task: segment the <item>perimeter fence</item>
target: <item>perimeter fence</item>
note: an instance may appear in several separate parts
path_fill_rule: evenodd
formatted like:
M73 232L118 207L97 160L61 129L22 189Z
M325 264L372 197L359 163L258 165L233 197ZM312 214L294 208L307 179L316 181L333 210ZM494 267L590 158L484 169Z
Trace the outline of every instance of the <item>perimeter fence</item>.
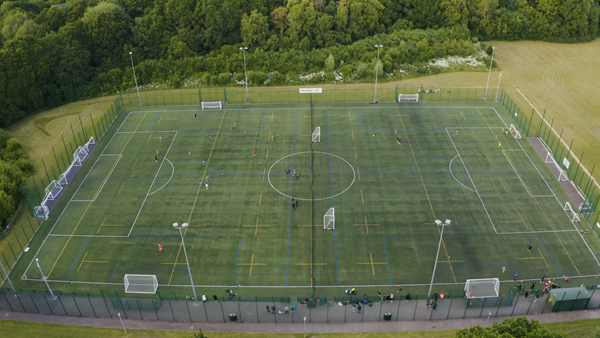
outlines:
M7 289L0 290L0 310L42 314L104 318L114 318L121 312L126 319L210 322L228 322L235 321L255 323L302 323L305 317L308 323L331 323L432 320L497 317L547 313L559 309L552 306L548 294L544 295L541 290L534 290L526 297L512 288L510 292L493 299L465 300L463 292L449 293L432 307L426 295L412 295L408 301L404 295L398 294L396 298L391 300L377 296L342 296L331 299L326 297L298 297L294 299L287 297L217 297L216 302L211 296L206 302L194 301L192 296L183 296L170 292L158 292L155 298L125 298L116 291L78 292L55 292L55 299L46 290L16 289L17 294ZM600 305L600 291L596 292L596 286L588 286L585 292L580 292L569 302L560 307L560 311L579 310L582 304L588 309L597 309Z

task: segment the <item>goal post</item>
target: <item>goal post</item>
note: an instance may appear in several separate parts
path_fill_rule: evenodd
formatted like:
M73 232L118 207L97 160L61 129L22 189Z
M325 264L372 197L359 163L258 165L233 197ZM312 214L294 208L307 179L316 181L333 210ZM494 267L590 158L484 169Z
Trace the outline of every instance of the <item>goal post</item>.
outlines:
M319 142L320 142L320 127L316 127L313 133L312 134L312 142L316 143Z
M398 98L398 102L400 103L409 102L417 103L420 102L419 99L419 94L399 94Z
M522 138L521 134L518 130L513 124L511 124L509 130L512 136L517 140L523 139Z
M333 207L331 207L326 213L323 218L324 229L326 230L330 230L335 229L335 212Z
M487 278L483 279L467 279L464 290L466 299L489 298L498 297L499 295L500 282L498 278Z
M577 212L574 211L570 203L571 202L566 202L563 208L563 209L569 218L571 222L580 222L580 218Z
M220 101L202 101L201 104L202 110L207 109L222 109L222 102Z
M158 287L158 283L156 275L148 275L130 274L126 274L124 277L125 293L150 294L156 294Z
M569 179L565 170L560 169L560 171L558 179L559 182L565 182L569 181Z

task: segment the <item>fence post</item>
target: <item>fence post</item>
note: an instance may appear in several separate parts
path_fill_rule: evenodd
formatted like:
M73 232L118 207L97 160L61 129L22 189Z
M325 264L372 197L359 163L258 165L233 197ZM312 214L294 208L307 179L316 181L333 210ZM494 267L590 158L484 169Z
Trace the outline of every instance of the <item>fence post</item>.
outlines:
M21 228L27 240L27 242L28 244L30 240L29 239L24 229L24 226L21 226Z
M574 140L573 138L570 144L567 152L565 156L568 159L571 152L572 146ZM568 169L572 169L572 166L569 166L571 167L566 169L569 171L571 171ZM562 156L562 151L561 154Z
M450 310L451 312L451 307L453 302L453 298L451 298L450 301L449 309L448 310L446 320L449 318Z
M561 132L560 132L558 141L556 146L556 150L554 150L555 157L558 163L559 154L557 153L560 145L561 144L562 136L564 129L565 128L561 128ZM554 142L553 140L553 144L554 146ZM561 154L562 156L562 152L561 150ZM552 147L551 148L552 150Z
M530 119L529 124L526 134L526 136L530 137L529 136L529 135L531 127L533 121L533 117L535 112L535 109L532 109L532 113Z
M70 130L71 128L73 138L76 144L76 148L77 147L79 146L77 142L77 138L75 136L74 131L71 123L70 125Z
M51 181L46 167L45 164L45 162L43 158L41 158L44 169L47 176L48 182L49 185Z
M402 302L399 297L398 299L398 304L396 320L396 321L400 320L398 319L399 317L399 312L400 306Z
M554 116L551 122L550 128L548 130L548 136L546 137L547 141L546 143L548 144L550 136L551 136L553 130ZM550 148L552 148L551 145Z
M222 307L222 302L223 301L219 302L222 312L223 319L224 323L226 322L224 314L223 305Z
M98 142L98 133L94 124L93 117L91 113L90 116L90 117L93 129L95 134L96 142Z
M512 311L511 310L511 315L512 317L517 304L520 297L519 298L519 294L517 294L515 305L514 304Z
M109 315L110 317L111 318L112 318L112 314L111 314L110 310L106 301L106 298L103 293L102 289L100 289L100 292L104 301L106 307Z
M28 222L32 231L32 237L34 233L35 234L36 232L33 228L32 224L31 223L31 219L32 218L28 217Z
M3 292L1 292L5 298L7 304L9 305L10 311L14 311L9 301L8 302L8 298L7 298L5 293ZM16 293L15 296L17 296Z
M81 117L82 116L78 115L80 123L81 128L84 136L84 141L86 141L88 139L87 134L84 127L83 126L82 122Z
M540 137L541 130L545 122L546 109L544 109L544 113L542 117L542 122L541 120L540 125L536 134L537 137Z
M576 170L573 178L573 182L575 183L579 169L580 169L582 160L583 159L584 151L582 151L582 153L580 157L579 158L578 166ZM580 186L579 188L581 188Z
M29 293L29 294L31 301L35 308L38 314L40 313L39 309L35 303L34 299L33 298L31 293Z
M55 151L53 146L51 146L52 150L53 150L53 154L55 158L55 161L57 165L59 172L63 171L62 170L56 156ZM65 169L66 171L66 166Z
M15 265L17 261L18 260L16 255L15 254L13 249L12 248L12 247L8 241L7 243L15 259ZM7 262L8 264L8 261Z
M96 318L98 318L97 314L96 314L93 304L91 302L89 292L88 293L88 297L87 295L88 301Z
M413 318L413 320L414 322L416 318L416 314L418 303L418 295L415 300L416 301L415 306Z

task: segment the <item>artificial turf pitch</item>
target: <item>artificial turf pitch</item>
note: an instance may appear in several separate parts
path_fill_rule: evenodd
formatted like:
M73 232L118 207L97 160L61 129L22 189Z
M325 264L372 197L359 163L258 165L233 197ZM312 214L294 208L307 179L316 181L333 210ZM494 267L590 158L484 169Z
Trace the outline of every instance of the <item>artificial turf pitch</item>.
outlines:
M434 283L464 283L466 279L498 277L510 281L517 272L520 279L599 274L599 262L561 206L569 199L527 141L501 134L511 121L505 111L493 105L431 106L413 104L353 105L347 107L329 106L230 107L222 110L134 109L123 113L112 130L117 132L103 139L44 226L52 228L46 240L21 258L17 269L30 280L42 278L33 260L37 256L50 281L81 282L75 285L115 289L126 274L156 274L160 286L182 286L180 293L189 294L190 279L179 232L171 227L173 222L190 224L183 234L195 286L343 286L428 284L432 276L441 230L433 221L450 219L452 225L445 228ZM331 207L335 207L335 230L323 230L323 214ZM318 125L321 131L320 143L311 143L311 134ZM290 207L290 195L300 200L297 209ZM295 180L285 170L294 168L300 177ZM208 190L198 182L210 184ZM526 252L531 242L534 250Z

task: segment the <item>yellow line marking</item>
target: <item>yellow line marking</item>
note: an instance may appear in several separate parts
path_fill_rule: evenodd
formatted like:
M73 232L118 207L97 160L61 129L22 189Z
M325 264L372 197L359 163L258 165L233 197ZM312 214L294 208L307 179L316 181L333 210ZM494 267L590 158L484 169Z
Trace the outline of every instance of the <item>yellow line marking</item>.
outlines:
M104 263L106 264L110 262L108 261L85 261L85 263Z
M554 233L561 244L567 255L571 261L576 270L579 275L580 277L581 275L572 258L568 252L562 241L559 236L557 232L554 232ZM552 224L545 213L537 200L537 198L533 197L533 198L536 203L553 230L555 231L555 230Z
M121 191L122 191L123 185L124 187L125 182L124 182L121 187L118 193L117 194L117 198L119 196Z
M350 112L348 112L348 116L350 121L351 121L351 117Z
M259 208L262 204L262 201L263 191L261 191L259 203Z
M86 251L86 252L77 270L77 272L79 272L82 265L85 261L85 259L87 256L89 251Z
M352 139L354 140L354 137L353 130L351 130Z
M374 265L381 265L388 264L385 262L373 262L372 253L370 253L370 263L356 263L359 265L371 265L372 269L372 273L375 274L375 273Z
M526 257L524 258L517 258L517 260L522 260L537 259L541 259L544 257Z
M254 254L252 254L251 263L238 263L238 265L248 265L250 266L250 270L249 275L253 274L252 273L253 266L265 266L268 264L264 263L254 263Z
M181 263L160 263L163 264L169 265L178 264L183 264L187 265L187 263L183 262Z
M464 116L463 111L460 111L460 113L465 121L466 121L466 117Z
M268 158L269 149L267 149L266 154L265 160L269 159Z
M265 167L263 174L263 183L265 179L266 169Z
M273 122L274 115L274 111L273 113L272 111L271 122Z
M122 149L120 153L122 154L125 149L132 138L135 134L135 133L141 124L142 122L145 118L148 112L146 112L138 124L123 148Z
M92 203L93 202L90 202L84 212L73 231L69 237L63 248L60 253L47 276L47 278L49 278L55 267L61 257L63 253L70 241L70 240L80 224L83 218L87 212Z
M139 159L139 157L138 157L135 162L131 169L132 170L133 170L137 163Z
M490 165L494 165L493 164L491 160L487 154L486 153L486 157L490 164Z
M365 220L365 223L363 224L353 224L353 226L365 226L366 230L366 234L368 235L369 234L368 227L371 226L378 226L381 224L370 224L367 222L367 218L368 217L364 216Z
M272 140L271 139L271 133L273 132L269 131L268 141Z
M146 142L146 145L151 139L153 134L152 132Z
M361 179L360 176L360 171L358 167L357 168L358 175L359 181Z
M296 265L301 266L308 266L321 265L319 266L327 265L327 263L299 263Z
M437 262L450 263L461 263L465 261L462 260L455 260L457 261L453 260L440 260Z
M545 263L547 267L548 268L549 268L548 264L543 255L539 247L538 250Z
M354 146L355 159L357 159L357 154L356 149Z
M158 122L156 123L159 124L160 124L163 118L163 116L161 115Z
M506 192L508 193L508 190L503 182L503 181L500 177L500 180Z
M473 135L478 139L477 135L475 134L473 129L471 129Z
M108 180L109 176L110 175L107 175L99 187L97 191L92 199L92 201L96 199L106 181ZM120 159L120 156L118 156L110 170L109 169L108 173L111 173L114 168L117 164L119 159Z
M104 218L97 232L98 235L101 229L104 225L104 223L107 217L104 217Z
M222 118L219 126L217 130L216 136L214 139L212 147L208 157L204 171L202 177L206 176L206 172L209 166L208 164L209 164L219 133L220 132L224 117L228 110L224 110ZM202 187L200 186L198 189L192 208L187 223L190 223L198 197L199 193L200 192ZM180 248L181 250L181 246L180 244Z
M449 262L448 261L454 280L454 282L457 283L456 277L454 272L453 269L452 264ZM445 243L442 239L442 244L447 257L449 257L447 249L445 245ZM437 228L439 228L438 226ZM438 230L439 232L439 229Z
M363 192L364 191L360 190L361 194L362 205L365 205L364 200Z
M257 220L256 225L243 225L243 227L255 227L255 237L257 234L259 226L260 227L269 227L272 225L259 225L259 219L257 216Z
M414 159L420 178L421 182L425 182L420 171L419 165L413 149L404 124L401 116L399 116L401 122L405 135L407 141L411 150L412 155ZM424 190L433 216L433 219L437 219L430 199L428 193L426 186L422 184ZM398 115L400 115L399 109L397 108Z
M528 228L528 226L521 214L519 213L520 216L522 221L525 225L527 230L531 230Z

